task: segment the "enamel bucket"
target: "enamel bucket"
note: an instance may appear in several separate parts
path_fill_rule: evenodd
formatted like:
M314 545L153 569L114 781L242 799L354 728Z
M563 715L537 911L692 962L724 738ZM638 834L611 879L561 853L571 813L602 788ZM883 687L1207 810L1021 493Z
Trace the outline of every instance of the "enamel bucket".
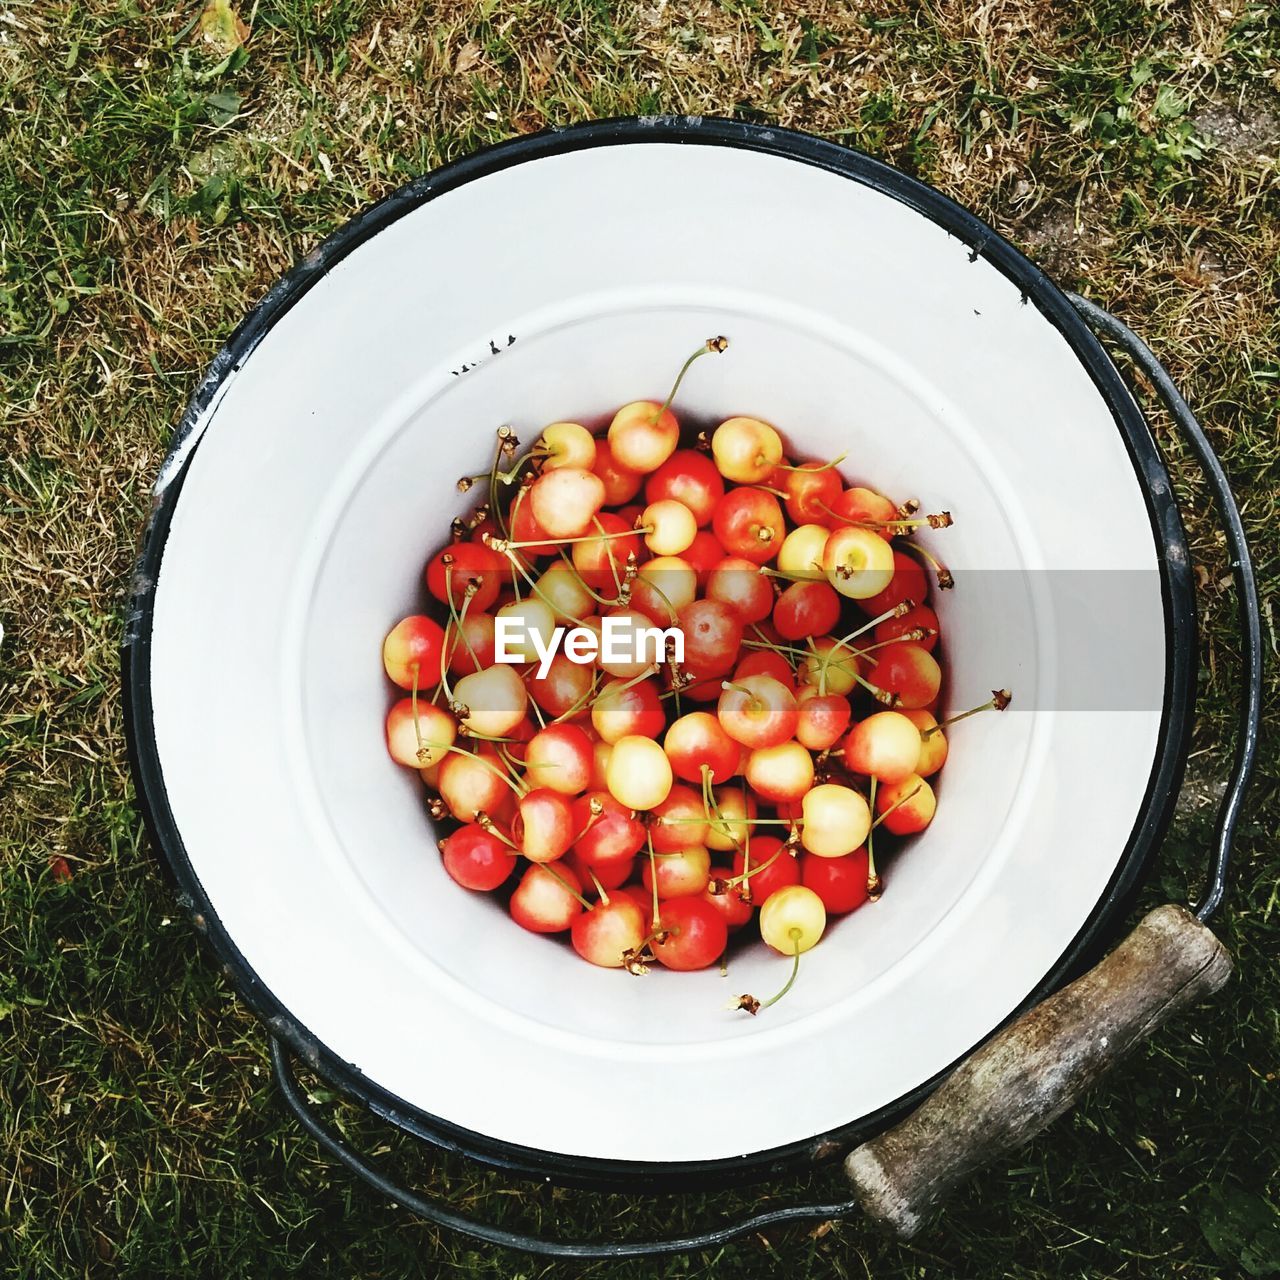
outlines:
M216 358L179 429L158 480L124 652L134 772L151 831L220 962L275 1036L336 1085L415 1134L495 1166L584 1186L702 1187L775 1175L846 1147L901 1112L1002 1023L1077 972L1115 931L1167 822L1187 748L1194 679L1194 619L1187 549L1166 472L1136 403L1079 311L1032 263L950 199L868 157L804 135L727 121L658 118L600 123L518 139L431 173L355 218L276 285ZM747 413L773 421L801 457L847 456L845 475L954 514L955 526L920 538L954 570L957 587L937 596L950 673L943 708L954 712L1008 686L1014 706L955 725L934 823L888 867L882 901L833 922L787 999L755 1019L725 1010L728 995L777 987L780 963L760 946L733 957L730 975L608 972L513 924L494 900L462 891L445 876L417 779L387 759L382 730L390 694L378 657L384 632L418 604L422 565L464 506L455 480L488 465L495 427L509 422L526 443L550 420L603 420L620 402L663 395L684 355L715 333L730 337L730 351L694 366L673 407L691 421ZM722 1105L731 1082L789 1080L786 1106L754 1108L749 1126ZM563 1090L574 1106L530 1105L532 1087ZM640 1102L661 1093L661 1124Z

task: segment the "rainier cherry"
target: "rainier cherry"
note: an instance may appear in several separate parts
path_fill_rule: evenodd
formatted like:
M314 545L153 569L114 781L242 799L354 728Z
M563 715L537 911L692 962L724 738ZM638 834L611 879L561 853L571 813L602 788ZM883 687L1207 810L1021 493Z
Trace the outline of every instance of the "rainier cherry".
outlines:
M607 765L606 776L608 790L623 805L635 810L649 810L658 806L667 798L673 783L672 766L663 749L652 739L631 735L622 738L615 743Z
M936 718L928 711L916 709L908 709L902 713L917 727L921 735L921 752L915 771L921 778L928 778L937 772L945 762L948 752L948 743L945 731L939 728Z
M581 727L570 723L551 724L534 735L526 748L525 761L526 777L533 787L545 787L565 795L574 796L587 789L590 781L593 757L593 744Z
M614 463L633 472L645 474L654 472L674 453L679 439L679 426L673 412L652 401L636 401L625 405L616 413L608 430L608 442Z
M448 657L447 665L450 672L463 675L483 670L494 664L496 651L495 622L493 615L468 608L465 617L461 618L461 628L451 620L446 629L445 651Z
M641 525L650 530L645 536L646 546L657 556L677 556L691 545L697 532L697 524L693 513L685 504L674 499L663 499L649 504L642 513L640 519Z
M630 606L661 628L668 628L676 623L680 610L693 603L697 594L697 579L694 567L679 555L660 555L642 565L632 585Z
M386 718L386 737L389 754L397 763L413 768L428 767L442 760L455 740L457 729L456 722L450 713L422 698L417 699L416 728L414 710L414 698L404 698L393 705Z
M718 702L717 716L726 733L737 742L754 750L778 745L793 737L798 719L797 701L790 689L769 675L753 675L741 681L726 682Z
M879 522L890 522L898 519L898 512L893 502L882 495L863 487L853 487L838 496L830 505L833 516L832 524L837 525L849 522L864 527L871 526L871 530L887 541L893 536L894 529Z
M564 716L575 710L574 718L585 714L593 683L593 672L590 666L575 662L562 652L553 657L545 676L539 677L536 669L530 671L524 679L529 695L538 707L552 717Z
M791 583L777 600L773 612L773 621L781 638L788 641L800 640L806 637L824 635L835 627L840 617L840 598L827 582L807 581Z
M775 595L768 578L760 573L758 565L742 557L725 557L718 562L711 571L706 584L706 597L726 604L735 610L744 624L757 623L769 617L774 607Z
M921 746L919 730L906 716L893 711L886 711L871 715L854 726L844 744L844 761L851 772L874 777L881 783L896 783L912 774L919 760Z
M931 785L914 772L897 783L878 788L875 799L877 813L886 829L897 835L907 835L923 830L932 820L936 807L936 801Z
M456 610L462 608L469 585L476 584L470 600L470 608L479 611L487 609L496 599L501 586L511 577L506 557L479 543L455 542L446 547L429 561L426 572L426 584L431 594L443 603L452 602Z
M591 706L591 721L596 733L606 742L613 743L624 737L636 735L655 739L661 732L667 720L653 679L633 680L613 679L605 684Z
M543 472L530 488L530 499L534 517L551 538L558 539L579 536L589 532L592 520L605 502L605 485L594 472L578 467L566 467L561 469Z
M623 968L626 953L638 950L646 937L646 920L641 910L628 896L617 894L604 897L587 911L577 915L573 920L571 928L571 941L575 951L591 963L608 968Z
M830 531L822 524L806 524L794 529L786 536L778 553L777 566L782 573L810 580L821 580L823 576L822 559Z
M782 442L776 430L768 424L758 419L747 417L736 417L724 421L712 435L711 445L716 467L725 478L741 484L753 484L762 482L768 478L783 456Z
M830 510L834 505L842 492L842 480L834 465L808 462L796 468L776 470L769 485L782 489L787 495L785 502L787 513L796 524L801 525L813 523L829 527L835 522Z
M572 844L576 833L572 806L568 797L547 787L540 787L520 797L510 833L523 854L530 862L545 863L559 859Z
M825 929L826 913L820 897L812 890L800 885L791 885L778 890L767 899L761 907L760 920L761 935L768 946L785 955L799 954L811 949L820 939Z
M386 636L383 647L383 661L388 677L403 689L417 688L429 692L439 683L442 651L445 643L445 631L434 619L421 615L415 615L402 619Z
M794 671L780 652L767 649L749 651L742 659L734 670L732 678L734 683L741 684L749 675L766 675L772 677L795 694L796 688Z
M917 604L902 615L888 618L878 624L874 633L876 643L881 644L901 639L907 634L924 630L934 633L916 641L927 651L932 653L938 641L939 620L934 610L925 604Z
M704 846L691 846L642 863L642 878L645 888L652 891L656 871L657 895L662 900L703 893L709 883L710 867L710 854Z
M454 818L465 823L473 823L478 812L494 815L501 810L511 793L495 751L485 743L474 755L459 751L445 753L439 764L435 787Z
M565 468L592 468L596 454L596 439L583 425L571 422L556 422L543 429L536 451L537 456L542 460L543 471Z
M740 784L728 784L713 789L714 808L708 807L709 819L705 843L710 850L727 852L736 849L751 836L753 826L759 812L756 797Z
M664 737L663 746L675 775L686 782L701 783L703 766L710 769L713 783L725 782L736 773L739 757L738 744L730 737L717 717L702 711L694 711L682 716L671 724Z
M803 824L801 830L801 843L806 850L821 857L839 857L850 853L864 842L871 828L871 814L866 800L861 794L847 787L829 783L815 786L804 796L802 804Z
M774 746L756 749L749 755L745 769L746 781L762 799L774 803L799 801L813 785L815 774L813 760L809 752L797 742L793 740Z
M860 601L876 596L887 588L894 573L893 551L889 544L872 531L852 526L842 526L831 531L825 546L822 563L828 582L843 596Z
M744 897L741 886L727 884L733 874L731 868L720 866L712 866L710 874L710 882L703 895L705 900L721 913L730 932L737 930L750 921L753 914L752 902ZM719 886L723 890L717 893L712 891Z
M536 596L550 608L556 622L571 625L594 611L594 602L580 574L570 565L562 561L557 561L548 567L537 581Z
M885 587L877 593L860 600L860 607L871 617L875 617L894 608L904 601L909 600L918 605L925 601L929 587L925 572L921 565L910 556L893 548L891 555L892 559L892 575Z
M551 868L539 865L530 866L521 879L510 900L509 908L512 918L524 928L537 933L553 933L568 930L584 906L581 896L581 884L571 869L562 863Z
M464 676L453 686L453 706L466 729L480 737L499 738L504 736L524 718L528 703L527 691L514 666L498 664L481 671Z

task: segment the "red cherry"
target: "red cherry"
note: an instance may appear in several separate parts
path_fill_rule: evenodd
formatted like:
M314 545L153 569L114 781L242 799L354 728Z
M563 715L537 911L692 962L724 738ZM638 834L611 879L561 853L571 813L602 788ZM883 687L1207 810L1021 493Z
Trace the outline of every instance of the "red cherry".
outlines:
M684 660L686 667L702 676L726 675L738 659L743 637L743 624L735 609L717 600L704 599L695 601L680 611L678 624L684 635Z
M749 867L741 849L735 852L733 862L733 874L740 877L747 869L750 873L745 883L749 887L749 897L754 904L761 904L778 889L801 882L799 859L791 851L783 849L783 841L770 835L751 838L746 851L749 856Z
M711 458L705 454L692 450L678 450L647 479L644 493L649 504L669 498L681 502L692 511L698 526L704 526L711 520L717 503L724 495L724 482Z
M828 914L842 914L852 911L868 900L868 856L865 845L844 856L829 858L806 853L800 859L801 883L815 892L822 901Z
M891 617L878 624L874 632L876 643L883 643L898 639L905 633L920 628L937 632L940 626L936 612L927 605L917 604L900 617ZM916 642L927 651L932 653L938 642L938 635L934 634Z
M781 508L773 495L758 489L740 487L729 491L717 505L713 519L713 531L728 553L760 565L775 557L787 532Z
M747 677L753 675L769 675L794 693L796 689L796 679L794 670L782 655L774 650L755 650L746 655L734 670L732 678L735 683L740 683Z
M633 811L622 805L608 792L599 790L586 793L574 800L571 809L574 833L574 849L586 865L616 862L629 859L645 846L646 834L644 825L633 815ZM593 803L601 809L598 817L592 814Z
M605 486L605 501L608 506L615 506L628 502L639 492L645 476L620 464L615 458L611 447L605 438L597 436L595 458L591 468L601 479Z
M496 651L495 618L489 613L476 610L473 602L462 621L461 630L451 620L446 630L445 651L448 656L447 664L450 672L459 675L476 673L494 665Z
M445 641L445 632L438 622L424 615L412 615L399 621L387 635L383 647L384 666L389 678L402 688L411 690L415 684L415 665L416 669L416 684L419 690L431 690L439 683L441 657Z
M724 918L727 927L730 932L737 930L750 921L753 913L752 904L743 897L741 887L736 885L727 888L723 893L713 894L709 888L705 890L703 896ZM733 875L732 868L723 866L713 866L710 871L711 881L726 881Z
M816 462L808 462L793 470L777 469L766 483L787 493L785 504L787 513L796 524L817 524L830 527L836 522L828 508L834 508L841 494L843 481L836 467Z
M851 719L851 706L846 696L836 694L820 695L816 686L805 685L798 694L799 709L795 737L800 743L811 751L823 751L833 746L847 730Z
M693 567L697 576L698 589L705 592L711 572L725 557L724 549L714 535L708 530L700 529L688 549L682 553L682 558Z
M895 549L893 555L894 571L888 584L881 592L856 602L868 616L873 617L892 609L905 600L910 600L915 604L921 604L926 600L929 588L924 569L915 559Z
M843 492L830 505L838 518L829 520L832 525L851 524L865 526L874 521L892 521L898 518L897 508L891 500L871 490L860 487L853 487ZM895 530L881 526L872 530L887 540L892 538Z
M786 588L775 604L773 611L773 622L783 639L790 641L828 634L835 628L840 616L841 598L829 584L823 581L793 582Z
M672 970L689 971L706 968L715 962L723 952L727 943L728 931L726 922L720 911L699 895L671 899L661 905L661 926L667 933L665 940L653 944L654 955L661 964Z
M440 842L443 864L450 877L464 888L480 891L492 891L504 883L509 877L517 861L511 850L496 836L474 823L470 823L457 830Z
M510 568L505 557L482 544L470 542L449 543L428 562L426 573L427 588L435 598L447 604L451 593L454 607L461 610L468 585L473 581L478 584L467 610L483 611L496 600L499 590L510 575Z
M553 718L566 715L572 707L580 708L571 719L585 718L589 714L588 697L592 684L592 668L587 664L574 662L563 653L557 653L552 659L545 676L539 677L535 668L526 675L525 682L529 695L540 709Z
M866 675L868 682L878 688L898 695L901 707L909 709L927 708L938 695L941 682L941 670L931 654L918 643L898 642L876 652L876 661Z
M543 544L522 548L520 554L529 559L547 558L556 554L556 548L550 534L537 520L530 495L530 488L525 487L518 492L512 504L508 520L512 541Z

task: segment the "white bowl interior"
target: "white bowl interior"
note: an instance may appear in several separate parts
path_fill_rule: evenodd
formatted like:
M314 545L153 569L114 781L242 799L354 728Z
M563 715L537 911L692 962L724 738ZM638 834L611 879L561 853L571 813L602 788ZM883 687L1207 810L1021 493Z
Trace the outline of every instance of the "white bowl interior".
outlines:
M1063 622L1047 583L1053 570L1132 569L1132 620L1162 686L1163 614L1150 525L1132 466L1108 409L1065 341L1004 276L918 213L863 185L791 160L713 147L649 144L577 152L503 170L421 206L354 251L283 316L223 390L188 469L157 584L152 660L155 727L169 800L194 868L247 962L301 1023L377 1083L428 1112L492 1136L566 1154L658 1160L717 1159L808 1138L882 1107L962 1054L1019 1003L1076 935L1114 870L1139 810L1160 726L1159 703L1123 712L1060 711ZM693 419L749 413L774 421L802 457L849 455L844 474L893 495L952 510L956 527L923 539L959 571L961 587L938 598L955 708L1010 686L1015 709L956 726L933 825L889 865L883 901L834 922L787 999L756 1020L724 1009L731 994L774 990L786 966L758 945L733 957L729 973L627 975L586 966L566 945L522 932L489 897L461 891L443 873L416 776L386 759L381 725L393 693L381 672L378 647L390 624L418 606L421 566L465 504L453 482L486 466L497 425L510 422L527 443L552 419L598 419L626 399L662 395L686 353L715 332L730 336L730 352L695 365L675 407ZM746 1064L757 1081L775 1070L805 1085L751 1128L728 1121L719 1105L729 1074ZM581 1107L528 1106L519 1079L569 1084ZM639 1104L663 1069L682 1072L656 1127ZM599 203L601 191L680 191L680 201ZM193 730L192 687L213 690Z

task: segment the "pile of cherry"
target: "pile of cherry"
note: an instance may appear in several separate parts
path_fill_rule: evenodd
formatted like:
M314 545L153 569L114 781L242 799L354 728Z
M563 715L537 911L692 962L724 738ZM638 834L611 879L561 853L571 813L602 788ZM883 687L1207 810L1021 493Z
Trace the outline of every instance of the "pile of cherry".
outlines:
M950 515L921 516L864 486L847 486L834 462L791 462L774 427L751 417L733 417L681 448L681 426L670 409L668 401L625 404L600 438L576 423L553 423L523 457L511 429L501 429L492 471L459 481L460 490L483 490L481 506L453 523L453 538L425 567L432 612L403 618L384 640L383 665L405 695L390 710L385 731L392 759L422 773L433 818L458 825L439 841L445 870L464 889L488 892L508 887L511 918L534 933L569 933L575 951L591 963L642 973L652 960L674 970L704 969L722 956L729 936L756 917L763 942L794 961L821 939L828 915L847 913L881 896L875 840L921 832L935 814L932 778L947 759L947 738L934 714L943 677L926 567L947 588L951 575L910 538L923 525L946 528ZM519 619L523 635L550 639L556 626L599 629L607 616L684 633L684 662L648 654L583 663L561 650L545 665L531 646L517 665L495 661L496 618ZM754 1013L787 991L767 1000L741 996L737 1006ZM1003 709L1007 692L985 705Z

